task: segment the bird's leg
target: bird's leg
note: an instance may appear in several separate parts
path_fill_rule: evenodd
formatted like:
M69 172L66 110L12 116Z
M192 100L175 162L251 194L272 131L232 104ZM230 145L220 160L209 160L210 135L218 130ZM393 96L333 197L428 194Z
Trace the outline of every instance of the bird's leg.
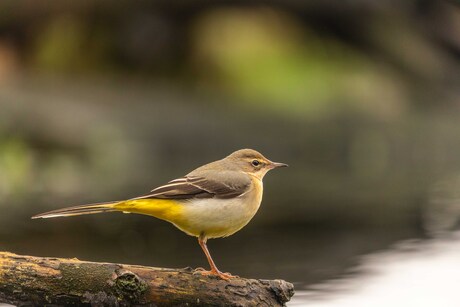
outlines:
M225 280L229 280L230 278L235 277L229 273L223 273L219 271L212 258L206 244L207 239L205 237L201 236L198 239L199 244L201 247L206 256L208 261L211 268L211 270L209 271L202 270L204 271L199 270L200 275L216 275L221 278Z

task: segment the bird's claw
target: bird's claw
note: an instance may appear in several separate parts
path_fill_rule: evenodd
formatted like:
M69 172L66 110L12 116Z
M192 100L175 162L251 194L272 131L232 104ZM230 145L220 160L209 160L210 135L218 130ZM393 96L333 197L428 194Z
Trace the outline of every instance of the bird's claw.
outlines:
M203 271L207 271L202 267L198 267L193 270L193 274L195 274L199 273Z
M217 270L212 270L208 271L200 267L194 270L193 274L199 274L205 276L216 276L224 280L229 280L232 278L237 278L240 276L233 275L227 272L228 273L224 273Z

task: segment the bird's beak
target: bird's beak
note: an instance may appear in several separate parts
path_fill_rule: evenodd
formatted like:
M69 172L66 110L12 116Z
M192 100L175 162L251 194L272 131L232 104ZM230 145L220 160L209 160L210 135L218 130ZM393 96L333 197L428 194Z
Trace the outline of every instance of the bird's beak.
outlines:
M288 164L276 162L271 162L270 164L272 169L282 167L288 167Z

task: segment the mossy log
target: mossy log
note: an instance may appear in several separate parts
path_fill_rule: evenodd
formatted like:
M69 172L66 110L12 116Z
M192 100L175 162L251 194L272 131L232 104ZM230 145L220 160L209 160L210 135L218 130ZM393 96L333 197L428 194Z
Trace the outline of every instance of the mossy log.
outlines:
M283 306L294 294L293 285L282 280L261 280L238 278L233 278L228 281L212 276L204 276L189 269L170 269L110 263L101 263L82 261L75 259L47 258L28 256L22 256L6 252L0 252L0 301L20 306L40 306L47 305L60 306L75 305L98 306L248 306Z

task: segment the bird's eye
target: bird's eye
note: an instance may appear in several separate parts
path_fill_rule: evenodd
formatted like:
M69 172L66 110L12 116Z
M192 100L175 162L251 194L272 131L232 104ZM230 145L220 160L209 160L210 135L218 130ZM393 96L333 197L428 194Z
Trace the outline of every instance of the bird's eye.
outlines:
M252 165L256 167L260 165L260 161L256 160L253 160L251 163Z

